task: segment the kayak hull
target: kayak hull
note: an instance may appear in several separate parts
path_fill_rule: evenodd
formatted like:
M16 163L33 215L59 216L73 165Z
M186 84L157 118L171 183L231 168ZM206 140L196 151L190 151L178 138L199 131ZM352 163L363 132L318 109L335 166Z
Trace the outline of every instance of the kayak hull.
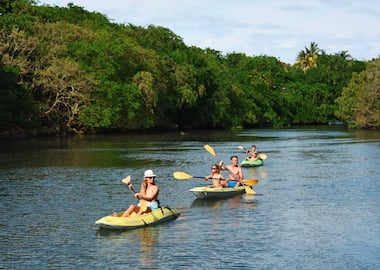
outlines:
M258 159L254 161L251 161L246 159L242 161L240 165L242 167L255 167L264 165L264 163L262 159Z
M143 227L156 225L162 223L172 220L176 219L180 214L180 213L177 209L166 206L167 207L161 207L149 213L141 215L134 215L127 217L121 217L109 215L101 218L94 223L101 228L117 230L128 230L135 229ZM118 213L120 216L123 212Z
M200 199L219 198L219 199L228 198L241 194L245 193L245 187L241 186L233 188L227 188L208 186L204 186L200 187L195 187L189 190L195 195L196 198Z

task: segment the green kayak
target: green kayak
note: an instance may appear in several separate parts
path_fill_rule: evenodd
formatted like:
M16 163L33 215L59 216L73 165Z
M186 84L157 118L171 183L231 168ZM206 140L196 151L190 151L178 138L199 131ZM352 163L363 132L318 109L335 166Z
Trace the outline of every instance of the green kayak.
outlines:
M242 161L240 165L242 167L255 167L264 165L264 163L262 159L258 159L254 161L251 161L246 159Z

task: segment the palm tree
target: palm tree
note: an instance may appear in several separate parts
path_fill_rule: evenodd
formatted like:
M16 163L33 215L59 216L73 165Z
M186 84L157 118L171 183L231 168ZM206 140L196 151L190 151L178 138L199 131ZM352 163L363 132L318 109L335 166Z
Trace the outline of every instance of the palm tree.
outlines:
M352 60L352 56L349 54L347 50L342 50L344 51L339 51L339 52L334 55L336 55L341 57L345 60Z
M318 47L318 46L315 42L311 42L310 46L309 48L305 47L305 50L300 51L298 55L296 60L296 64L300 66L305 71L316 66L317 59L319 54L321 51Z

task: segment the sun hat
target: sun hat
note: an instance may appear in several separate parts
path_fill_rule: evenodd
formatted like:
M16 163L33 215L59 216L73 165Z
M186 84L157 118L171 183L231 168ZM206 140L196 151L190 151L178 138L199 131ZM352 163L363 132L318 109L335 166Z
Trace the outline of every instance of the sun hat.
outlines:
M156 176L153 172L152 170L146 170L144 173L144 177L156 177Z

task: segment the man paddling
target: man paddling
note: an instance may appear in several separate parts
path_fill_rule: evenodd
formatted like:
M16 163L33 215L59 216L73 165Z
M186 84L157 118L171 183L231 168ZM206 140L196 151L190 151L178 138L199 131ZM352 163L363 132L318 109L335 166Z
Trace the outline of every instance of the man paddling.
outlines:
M243 173L241 168L238 164L238 157L235 155L230 157L231 164L229 165L222 165L225 163L222 161L224 160L220 161L219 166L220 170L228 170L229 174L229 180L227 184L227 187L237 187L241 185L240 180L243 180Z

